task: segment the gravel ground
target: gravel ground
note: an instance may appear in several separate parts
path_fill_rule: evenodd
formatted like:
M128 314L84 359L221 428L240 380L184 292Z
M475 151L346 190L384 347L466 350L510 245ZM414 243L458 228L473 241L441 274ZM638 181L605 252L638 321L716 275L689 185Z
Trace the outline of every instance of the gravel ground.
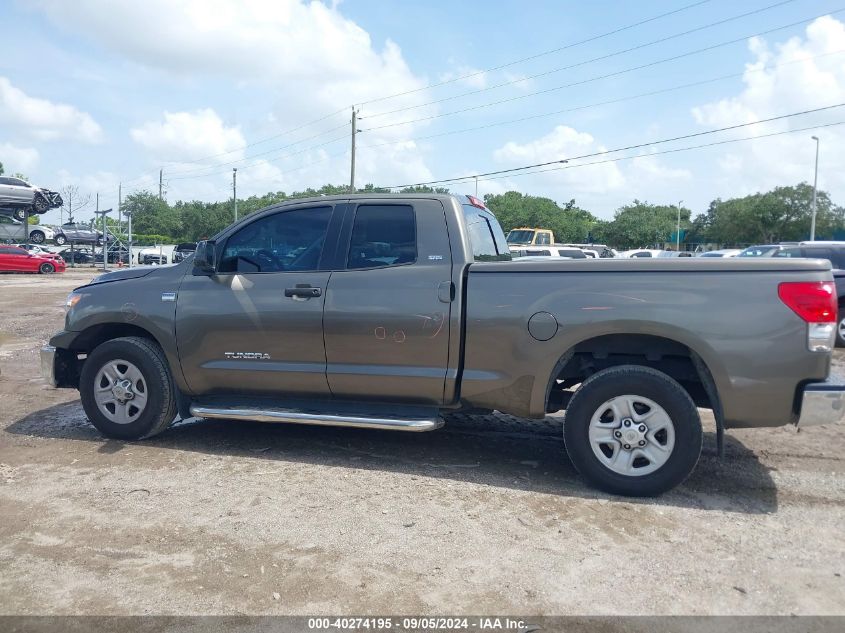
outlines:
M705 451L694 475L675 491L656 500L628 500L598 493L584 486L564 454L559 417L534 422L506 416L453 416L442 430L423 435L354 430L189 420L154 439L134 444L105 440L87 423L75 391L47 389L39 378L37 349L62 323L65 293L93 275L79 269L58 277L0 275L0 614L421 614L444 613L604 614L845 614L845 426L730 431L725 460L716 459L712 417L705 412Z

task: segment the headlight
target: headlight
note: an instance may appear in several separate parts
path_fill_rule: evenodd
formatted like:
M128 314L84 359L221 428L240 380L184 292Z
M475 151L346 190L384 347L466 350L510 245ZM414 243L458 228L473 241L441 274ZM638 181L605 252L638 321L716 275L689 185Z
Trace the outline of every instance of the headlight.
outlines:
M72 308L83 298L83 293L72 292L67 296L65 304L66 310L67 312Z

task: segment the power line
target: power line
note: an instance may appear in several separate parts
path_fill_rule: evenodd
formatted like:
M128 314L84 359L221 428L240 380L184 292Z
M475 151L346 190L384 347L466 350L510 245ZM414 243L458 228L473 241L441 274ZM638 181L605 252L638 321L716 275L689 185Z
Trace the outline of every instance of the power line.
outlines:
M496 180L506 177L518 177L528 175L604 164L668 154L688 151L746 141L773 137L844 125L845 121L834 122L781 131L733 139L729 139L691 146L662 150L643 155L626 156L580 164L560 166L514 174L507 176L494 176L486 178L478 178L482 181ZM463 180L465 182L475 181L475 176Z
M651 22L683 12L708 3L712 0L700 0L679 8L653 16L619 28L572 43L486 69L463 75L402 92L385 95L361 102L367 104L378 102L457 82L477 75L498 70L565 50L614 35ZM342 108L331 113L279 133L227 151L200 157L195 159L183 161L165 161L171 163L175 162L182 163L197 164L209 159L227 155L295 132L330 118L344 113L347 108ZM142 172L138 177L125 181L127 184L141 179L148 174L155 174L155 169L147 172ZM317 137L310 137L297 142L304 142ZM326 133L338 129L344 125L325 132Z
M454 83L490 72L501 70L524 62L536 59L608 37L657 20L706 4L712 0L701 0L688 5L597 35L578 41L496 66L466 74L413 89L360 102L359 106L383 101Z
M422 136L402 139L366 145L359 145L360 149L374 148L453 135L475 131L567 113L579 111L595 107L614 104L641 98L658 95L744 76L751 73L766 72L775 69L833 55L845 53L845 49L839 50L762 67L683 84L676 85L643 93L547 112L525 116L514 119L494 122L478 126L453 130Z
M360 118L369 119L424 107L477 94L546 76L629 53L685 36L770 10L793 2L796 0L780 0L780 1L767 6L713 22L631 47L551 70L485 87L423 103L368 115Z
M834 11L753 34L733 39L702 48L606 74L534 92L515 96L504 99L428 116L415 119L367 128L363 131L373 131L426 121L494 106L548 93L601 80L610 78L681 59L747 40L753 37L759 37L809 22L824 16L841 13L845 8L841 8Z
M682 135L665 139L651 141L603 151L538 163L534 164L453 178L390 186L389 189L439 184L443 184L496 175L513 173L519 171L577 160L640 148L722 132L799 116L821 112L845 106L845 102L841 103L768 118L757 121L729 126L721 128Z

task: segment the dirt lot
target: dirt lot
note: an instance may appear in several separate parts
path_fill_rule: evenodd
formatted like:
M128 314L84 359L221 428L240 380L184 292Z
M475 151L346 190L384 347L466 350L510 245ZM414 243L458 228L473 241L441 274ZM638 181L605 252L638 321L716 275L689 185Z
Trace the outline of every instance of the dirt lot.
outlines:
M75 391L47 389L39 378L37 349L62 324L65 293L92 276L91 270L50 277L0 275L0 614L395 613L663 614L845 614L845 426L729 432L726 460L717 460L710 416L704 454L693 477L676 491L657 500L634 501L598 494L582 484L563 452L559 418L536 423L503 416L453 418L441 432L419 435L295 426L186 421L155 439L135 444L104 440L86 421Z

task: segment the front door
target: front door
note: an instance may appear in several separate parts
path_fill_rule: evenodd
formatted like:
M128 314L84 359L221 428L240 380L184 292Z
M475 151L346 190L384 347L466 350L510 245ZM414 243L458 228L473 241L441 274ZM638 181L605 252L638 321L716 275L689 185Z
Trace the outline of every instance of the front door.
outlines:
M357 201L348 208L338 251L337 271L332 274L327 292L324 322L328 380L333 396L351 399L372 399L413 404L437 405L443 403L449 348L449 320L451 304L451 254L443 206L438 200L414 200L407 203L375 199L371 201Z
M218 261L217 272L211 276L187 273L178 292L176 334L184 376L193 394L234 393L247 395L306 396L327 397L329 393L326 377L322 322L324 299L331 272L321 269L321 260L334 204L288 207L263 213L217 242Z

